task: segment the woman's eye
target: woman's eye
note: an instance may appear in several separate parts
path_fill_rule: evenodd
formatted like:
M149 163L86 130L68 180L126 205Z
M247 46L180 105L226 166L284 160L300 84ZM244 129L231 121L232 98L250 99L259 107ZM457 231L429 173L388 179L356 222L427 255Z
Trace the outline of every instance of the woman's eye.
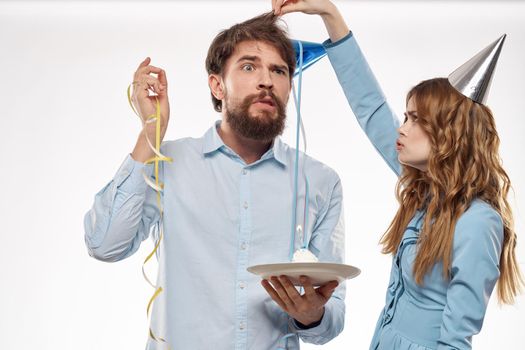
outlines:
M405 123L410 120L412 122L417 122L418 120L418 116L414 114L412 114L404 113L405 117L403 123Z

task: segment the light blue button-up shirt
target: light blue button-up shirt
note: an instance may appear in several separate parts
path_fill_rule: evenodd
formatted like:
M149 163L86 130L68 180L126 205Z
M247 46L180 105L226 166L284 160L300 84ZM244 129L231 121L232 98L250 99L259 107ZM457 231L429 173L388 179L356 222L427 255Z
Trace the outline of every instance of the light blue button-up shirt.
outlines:
M417 250L417 242L425 213L418 210L407 227L397 252L393 258L389 285L386 293L385 306L379 318L371 344L370 350L437 350L472 349L472 337L481 330L488 302L499 275L499 262L503 240L503 221L495 209L477 198L456 222L450 271L450 279L443 278L443 264L438 262L425 276L422 286L416 283L412 272ZM329 58L350 105L360 125L374 146L389 166L397 175L401 175L402 167L398 160L395 145L398 134L399 121L390 107L353 35L349 35L335 43L325 42Z
M260 278L249 273L246 268L255 264L285 262L289 260L293 183L294 150L277 138L270 149L257 161L248 165L222 141L216 130L218 123L201 138L188 138L163 143L161 152L174 159L172 163L162 163L159 178L165 185L162 200L164 211L164 236L158 256L159 264L158 284L165 290L156 300L152 315L152 328L157 335L166 339L173 349L275 349L279 347L299 349L299 338L308 343L325 343L341 332L344 324L344 283L338 287L326 305L321 324L303 331L272 301L260 284ZM151 232L154 239L158 238L159 213L157 208L155 191L147 186L142 176L143 170L152 175L152 166L145 166L128 156L112 181L96 195L93 207L85 216L85 241L91 256L104 261L118 261L134 253ZM338 176L332 169L301 153L301 158L309 184L308 228L309 248L321 261L342 263L344 258L344 232L341 183ZM303 177L299 185L297 223L304 222L303 209L305 197ZM164 348L149 339L147 349ZM295 249L301 247L301 237L296 236ZM290 333L298 335L284 340L283 336Z

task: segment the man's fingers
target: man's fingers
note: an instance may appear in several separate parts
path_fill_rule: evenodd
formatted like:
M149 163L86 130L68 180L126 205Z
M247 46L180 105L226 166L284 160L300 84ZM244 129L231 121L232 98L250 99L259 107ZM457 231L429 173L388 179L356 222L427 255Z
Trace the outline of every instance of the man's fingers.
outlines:
M294 285L291 282L287 276L280 276L279 279L285 291L294 304L297 305L302 302L301 301L301 296Z
M337 281L331 281L326 284L318 288L317 291L319 293L326 299L329 299L339 284Z
M145 60L140 63L137 69L137 71L141 68L146 67L144 66L148 66L151 61L152 60L148 57L146 57Z
M165 90L165 86L159 82L161 81L154 77L149 75L145 75L140 78L140 80L134 81L133 84L134 88L134 92L135 92L135 88L137 92L143 91L152 90L156 93L159 93ZM140 94L143 95L145 94Z
M273 287L277 293L280 298L286 306L287 309L291 311L291 310L295 310L295 308L294 304L286 292L285 289L277 277L271 277L270 281Z
M300 281L304 289L306 299L311 302L315 300L316 295L316 291L313 286L309 277L305 276L300 276Z
M268 280L262 280L261 283L264 288L273 300L285 311L287 311L287 307L286 306L277 293L272 286Z
M146 65L146 66L140 68L136 71L140 74L148 74L152 73L159 74L162 70L161 68L154 66L150 65Z
M150 76L154 78L158 78L156 76L152 75L152 73L157 75L158 76L163 70L160 68L152 66L145 66L136 71L133 77L134 82L135 81L140 81L144 79L146 77Z
M161 85L161 88L163 85L166 90L168 84L167 80L166 73L162 68L161 70L158 74L158 79Z

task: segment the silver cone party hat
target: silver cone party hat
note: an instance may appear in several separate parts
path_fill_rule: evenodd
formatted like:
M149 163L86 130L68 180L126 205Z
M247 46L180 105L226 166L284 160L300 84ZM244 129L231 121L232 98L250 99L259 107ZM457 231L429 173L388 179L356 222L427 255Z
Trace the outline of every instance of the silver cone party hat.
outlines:
M454 71L448 76L448 80L455 89L467 97L480 104L485 104L487 98L495 68L506 36L505 34L481 51L468 61Z

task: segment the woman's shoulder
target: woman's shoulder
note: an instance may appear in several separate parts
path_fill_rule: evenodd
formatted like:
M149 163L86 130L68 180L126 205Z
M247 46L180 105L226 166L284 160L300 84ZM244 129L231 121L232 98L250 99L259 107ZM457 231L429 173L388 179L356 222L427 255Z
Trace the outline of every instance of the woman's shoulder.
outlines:
M455 247L467 243L472 246L479 245L495 244L500 245L503 239L503 221L497 210L493 208L490 204L480 199L475 199L470 206L459 218L456 224L454 242Z
M461 215L458 221L458 224L463 223L470 225L483 225L490 224L493 220L502 225L502 220L500 215L497 210L488 203L480 199L474 199L468 209Z

